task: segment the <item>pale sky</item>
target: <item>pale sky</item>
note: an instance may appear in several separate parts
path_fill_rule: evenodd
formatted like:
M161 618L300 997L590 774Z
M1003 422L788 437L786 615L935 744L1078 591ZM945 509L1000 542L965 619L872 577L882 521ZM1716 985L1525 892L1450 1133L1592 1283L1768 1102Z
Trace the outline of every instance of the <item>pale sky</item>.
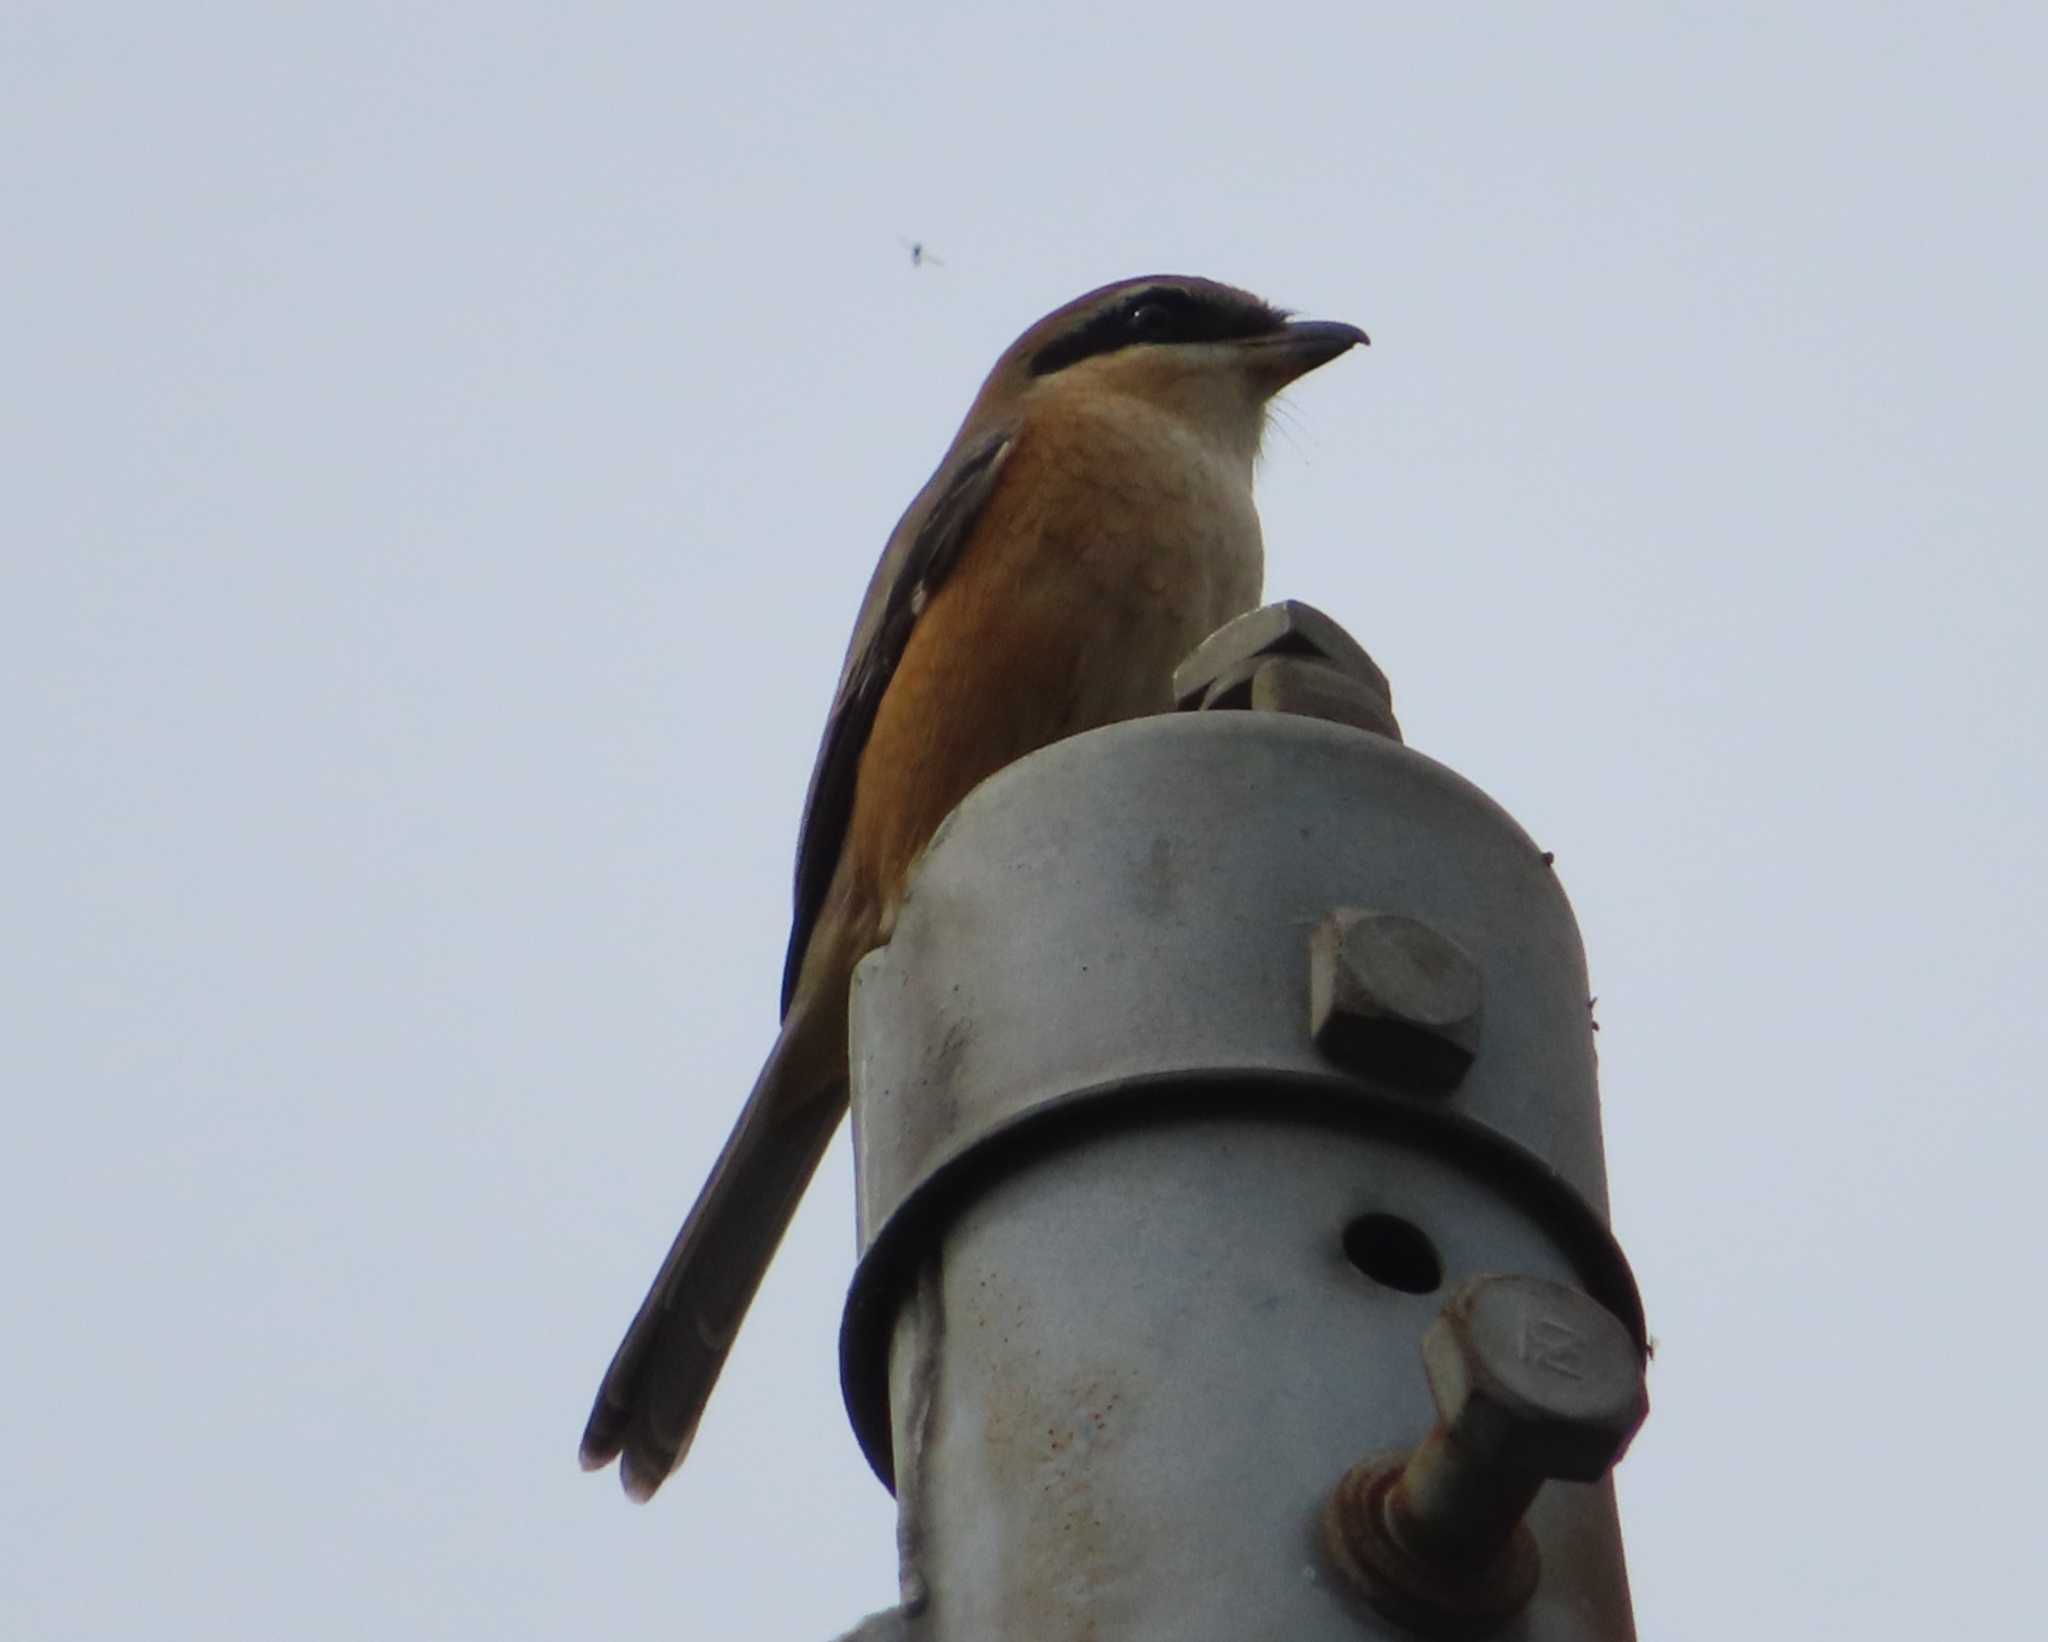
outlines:
M1409 741L1486 788L1559 858L1596 978L1614 1211L1658 1336L1651 1419L1619 1479L1641 1633L1656 1642L2009 1633L2035 1608L2045 1424L2036 1410L2043 1111L2043 749L2044 15L2037 6L1181 6L111 5L17 2L0 11L0 357L5 359L5 897L0 1212L11 1320L0 1379L0 1632L22 1639L768 1637L818 1642L894 1596L893 1510L846 1429L833 1353L854 1235L844 1140L828 1158L680 1475L644 1510L574 1464L590 1392L773 1035L797 812L847 630L875 556L1001 347L1044 310L1103 280L1156 270L1211 274L1375 339L1293 391L1261 475L1269 590L1326 608L1388 669Z

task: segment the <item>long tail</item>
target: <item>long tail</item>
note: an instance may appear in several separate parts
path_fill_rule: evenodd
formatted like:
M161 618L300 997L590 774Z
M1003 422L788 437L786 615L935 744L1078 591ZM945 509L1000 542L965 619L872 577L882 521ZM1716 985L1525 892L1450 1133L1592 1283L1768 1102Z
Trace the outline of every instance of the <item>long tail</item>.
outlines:
M844 987L832 1006L807 1007L819 994L799 995L723 1150L605 1374L582 1438L581 1463L595 1470L619 1456L624 1490L638 1502L649 1499L685 1455L733 1340L818 1164L847 1107Z

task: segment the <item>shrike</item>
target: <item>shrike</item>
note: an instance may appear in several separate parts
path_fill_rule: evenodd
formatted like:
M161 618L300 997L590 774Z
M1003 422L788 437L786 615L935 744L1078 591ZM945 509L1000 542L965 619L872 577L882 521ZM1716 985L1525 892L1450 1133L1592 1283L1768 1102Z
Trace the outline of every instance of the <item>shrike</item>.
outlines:
M1295 321L1251 294L1200 278L1161 276L1122 281L1083 295L1032 325L995 363L940 465L895 528L867 591L825 726L800 830L780 1032L733 1130L605 1375L581 1443L582 1464L594 1470L618 1456L627 1494L646 1500L683 1458L737 1330L848 1101L848 990L855 963L888 939L912 864L944 816L983 778L1040 747L1099 725L1168 710L1173 665L1221 623L1257 605L1264 557L1251 486L1270 401L1281 388L1368 338L1351 324Z

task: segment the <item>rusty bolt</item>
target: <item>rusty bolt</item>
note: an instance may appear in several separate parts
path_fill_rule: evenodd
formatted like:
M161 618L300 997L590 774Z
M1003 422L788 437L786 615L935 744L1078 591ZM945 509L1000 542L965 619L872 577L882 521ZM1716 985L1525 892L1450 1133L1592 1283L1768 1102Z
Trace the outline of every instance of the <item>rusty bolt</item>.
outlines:
M1339 908L1320 921L1311 934L1310 1032L1322 1052L1357 1072L1417 1091L1441 1093L1460 1083L1477 1051L1483 989L1479 968L1455 942L1412 917L1352 908Z
M1248 709L1294 713L1352 725L1400 741L1386 677L1365 651L1334 620L1301 601L1283 601L1246 613L1212 634L1175 669L1172 686L1176 704L1183 710Z
M1423 1357L1440 1420L1414 1451L1365 1461L1342 1478L1324 1515L1331 1554L1381 1611L1425 1635L1458 1638L1488 1635L1524 1607L1540 1576L1540 1557L1524 1516L1546 1479L1595 1482L1617 1463L1648 1412L1641 1353L1623 1323L1579 1290L1530 1276L1486 1276L1461 1284L1423 1339Z

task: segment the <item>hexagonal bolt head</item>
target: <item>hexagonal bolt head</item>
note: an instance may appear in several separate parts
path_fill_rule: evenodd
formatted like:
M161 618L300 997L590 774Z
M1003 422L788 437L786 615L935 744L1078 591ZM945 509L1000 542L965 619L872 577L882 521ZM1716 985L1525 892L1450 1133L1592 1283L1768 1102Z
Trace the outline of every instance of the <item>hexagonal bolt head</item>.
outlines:
M1400 741L1387 678L1365 651L1332 619L1301 601L1282 601L1239 616L1206 639L1175 671L1172 691L1181 710L1245 709L1294 713L1347 724Z
M1449 1437L1471 1463L1532 1476L1585 1482L1600 1479L1619 1461L1648 1412L1642 1355L1625 1325L1603 1306L1575 1288L1529 1276L1487 1276L1461 1284L1423 1338L1422 1351L1431 1391Z
M1326 1055L1353 1071L1418 1092L1443 1093L1460 1083L1478 1051L1483 994L1478 965L1452 940L1410 916L1343 907L1325 917L1312 932L1310 956L1310 1027L1316 1045Z

